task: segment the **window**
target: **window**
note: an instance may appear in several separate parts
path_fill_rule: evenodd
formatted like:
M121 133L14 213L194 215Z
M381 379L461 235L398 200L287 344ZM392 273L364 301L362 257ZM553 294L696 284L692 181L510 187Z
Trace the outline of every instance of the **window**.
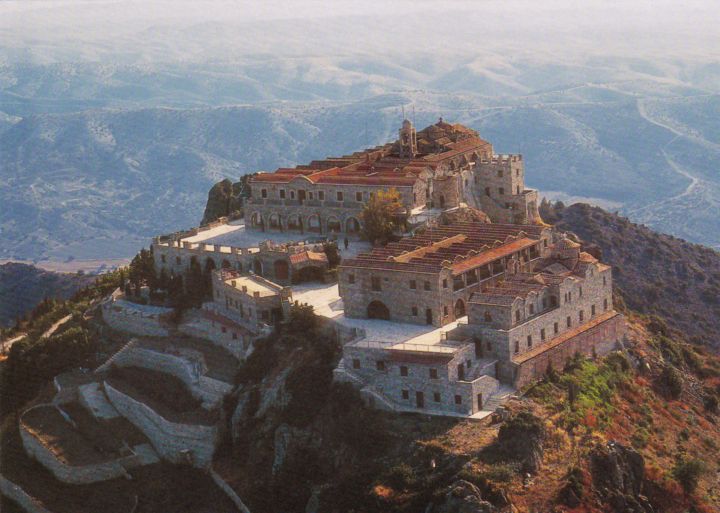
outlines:
M501 169L500 168L497 172L497 176L499 177L503 177L503 170Z
M520 186L517 186L516 189L516 194L519 195L520 195L521 191Z
M176 256L176 264L179 265L180 265L182 261L181 262L181 258L180 256Z
M221 326L221 331L222 333L226 333L227 332L227 328L223 326L222 328Z
M164 263L166 262L166 255L162 254L164 255L161 255L161 262Z
M550 306L553 307L557 307L558 305L558 301L557 297L553 296L551 296L550 299Z
M356 192L356 200L357 202L361 202L363 201L363 197L362 192Z
M313 192L308 192L307 195L309 200L313 200Z
M520 176L520 171L518 168L516 171L516 176Z
M424 290L429 291L431 290L430 282L429 281L425 281L424 284Z
M606 297L603 302L603 306L605 311L607 311L608 307L608 301Z
M527 346L528 348L532 347L532 343L533 343L532 339L532 335L528 335L527 338Z
M504 188L500 187L499 189L498 187L498 191L499 195L504 195Z
M284 189L280 189L279 191L279 195L281 199L285 199L286 195L286 191Z
M558 334L559 332L559 324L560 323L556 322L554 324L554 334Z
M379 277L372 276L371 279L371 289L374 291L378 291L382 290L381 285L381 281Z
M534 314L534 304L530 304L529 307L529 314L532 315Z
M400 366L400 375L405 377L408 376L408 370L407 366Z
M353 359L352 361L352 365L354 369L360 369L361 367L360 360L358 359Z
M492 314L488 311L487 310L484 314L484 321L487 322L492 322Z
M603 276L603 286L606 286L607 285L607 281L606 276Z
M291 199L295 199L295 192L296 191L292 190L290 192L290 197Z
M593 303L593 305L591 305L591 316L595 316L596 314L596 307Z
M409 288L415 290L416 288L416 281L414 280L410 280L409 284Z
M544 327L542 330L541 328L540 335L541 339L543 342L546 338L546 333Z
M353 284L355 283L355 275L353 274L349 274L348 277L348 283Z
M415 306L413 306L411 310L413 316L417 316L418 314L418 308Z
M443 279L443 280L442 284L443 288L447 288L448 284L447 279Z
M441 402L441 396L439 392L434 392L433 394L433 398L434 402L438 402L437 403Z
M572 302L572 293L570 292L568 292L568 300L566 301L571 302Z
M456 405L461 405L462 403L462 397L459 395L455 395L454 400Z
M515 311L515 318L516 322L519 322L521 317L521 313L519 309Z
M579 321L582 322L583 322L584 318L584 312L585 311L581 310L579 312Z
M341 191L337 191L336 193L336 197L338 202L342 202L343 200L343 192Z
M567 316L566 320L566 324L569 329L572 325L572 321L570 316Z
M409 399L409 391L407 390L402 390L401 393L402 399L406 400Z
M519 353L519 341L516 340L514 344L514 353L517 354Z
M267 189L262 189L261 192L261 197L263 198L267 198Z
M581 287L579 287L579 297L583 297L583 288Z
M470 369L472 365L472 361L470 360L466 360L466 368L469 370Z
M431 379L437 379L438 377L437 369L433 368L430 368L429 371L429 375Z
M238 338L238 336L236 332L232 332L232 338L233 340L237 340Z
M485 189L485 193L487 196L491 196L491 191L490 187L486 187Z
M324 191L318 191L318 198L320 201L324 201L325 197L325 195Z
M381 360L377 360L379 361L376 361L376 369L379 371L384 371L385 369L385 362Z
M448 314L448 308L447 306L443 306L443 312L444 316L447 316Z

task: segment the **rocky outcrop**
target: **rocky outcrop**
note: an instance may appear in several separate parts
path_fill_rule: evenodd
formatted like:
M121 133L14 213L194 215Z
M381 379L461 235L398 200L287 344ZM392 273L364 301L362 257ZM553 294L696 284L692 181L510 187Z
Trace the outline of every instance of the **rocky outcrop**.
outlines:
M494 513L499 510L489 502L483 499L479 488L470 482L463 480L458 480L448 487L444 492L444 497L443 502L431 509L433 513Z
M440 216L440 220L441 224L451 224L461 222L477 222L490 223L491 221L487 214L480 210L470 207L461 207L449 211L443 212Z
M504 459L509 459L520 463L522 472L529 473L536 473L541 466L543 455L543 444L546 434L542 420L530 412L524 411L519 413L506 422L499 430L497 443L500 457Z
M201 225L209 223L216 220L221 217L229 216L242 210L242 199L240 195L241 187L240 182L234 184L227 178L216 184L210 189Z
M632 512L639 513L653 513L654 509L646 497L642 495L644 476L644 458L633 449L614 442L595 446L590 456L590 467L594 487L601 500L618 513Z

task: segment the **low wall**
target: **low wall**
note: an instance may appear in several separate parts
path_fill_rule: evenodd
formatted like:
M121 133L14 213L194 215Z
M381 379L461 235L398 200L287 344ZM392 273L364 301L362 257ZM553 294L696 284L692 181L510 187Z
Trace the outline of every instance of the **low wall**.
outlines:
M52 450L48 447L28 429L21 420L19 424L20 434L24 448L28 456L36 460L53 473L58 480L71 484L86 484L118 478L125 475L127 468L131 468L140 464L138 456L134 454L102 463L80 466L71 465L58 459ZM49 405L39 405L44 407Z
M547 372L549 367L558 370L562 370L568 360L578 353L585 356L603 356L616 349L618 343L624 338L626 331L626 325L624 317L619 314L604 322L579 334L559 345L551 348L516 366L514 386L520 388L534 381L542 378Z
M10 499L20 506L24 510L29 513L53 513L41 505L41 503L29 495L18 485L0 475L0 494Z
M231 332L222 333L221 326L212 326L210 321L198 318L195 318L188 322L182 324L178 327L179 331L192 337L201 338L225 349L240 360L244 360L252 351L252 341L256 338L248 333L240 334L237 339L233 339Z
M132 305L123 300L115 300L111 298L102 304L102 314L104 322L114 329L133 334L143 336L169 336L168 330L163 324L160 316L171 313L170 309L158 307L156 313L143 312L139 310L135 310Z
M104 387L109 400L118 411L148 437L156 451L165 459L174 463L188 463L188 452L190 456L190 462L193 466L201 468L208 468L211 464L214 451L219 440L218 426L180 424L174 423L165 419L148 406L138 401L114 388L108 383L104 381Z

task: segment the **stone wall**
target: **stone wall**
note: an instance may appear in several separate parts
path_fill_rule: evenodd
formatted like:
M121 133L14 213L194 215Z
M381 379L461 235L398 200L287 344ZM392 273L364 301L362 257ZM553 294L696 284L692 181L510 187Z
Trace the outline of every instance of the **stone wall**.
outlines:
M184 424L178 424L165 419L147 405L136 400L112 387L109 383L105 382L104 385L107 396L113 405L120 413L145 434L161 457L173 463L190 463L197 468L207 468L211 465L214 452L219 440L219 431L216 425Z
M43 444L41 440L34 436L22 421L18 424L24 449L28 456L36 460L51 472L60 481L71 484L87 484L116 478L126 475L126 469L141 464L139 457L135 454L102 463L80 466L71 465L58 459L52 450Z
M128 333L143 336L168 336L169 332L163 323L162 316L170 314L172 310L168 308L156 307L146 307L147 311L141 311L141 308L136 309L133 304L121 299L117 300L111 298L102 304L102 314L104 322L114 329ZM142 307L145 305L138 305L138 307Z
M52 513L47 509L37 500L29 495L18 485L0 475L0 494L10 499L20 506L24 510L29 513Z
M610 319L584 332L557 346L542 352L536 356L516 366L514 386L520 388L535 380L542 378L547 372L549 367L558 370L562 370L567 362L577 353L586 356L603 356L616 349L623 339L626 332L626 324L624 318L620 313Z

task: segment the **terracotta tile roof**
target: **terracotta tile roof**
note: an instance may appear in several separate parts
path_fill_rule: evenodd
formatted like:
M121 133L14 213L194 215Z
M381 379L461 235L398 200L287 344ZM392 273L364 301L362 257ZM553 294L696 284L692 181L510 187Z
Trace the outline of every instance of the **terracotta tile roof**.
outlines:
M311 262L327 263L328 261L327 257L325 253L314 252L310 251L304 251L299 253L291 254L289 258L291 263L291 264L295 265L306 262L313 261Z

